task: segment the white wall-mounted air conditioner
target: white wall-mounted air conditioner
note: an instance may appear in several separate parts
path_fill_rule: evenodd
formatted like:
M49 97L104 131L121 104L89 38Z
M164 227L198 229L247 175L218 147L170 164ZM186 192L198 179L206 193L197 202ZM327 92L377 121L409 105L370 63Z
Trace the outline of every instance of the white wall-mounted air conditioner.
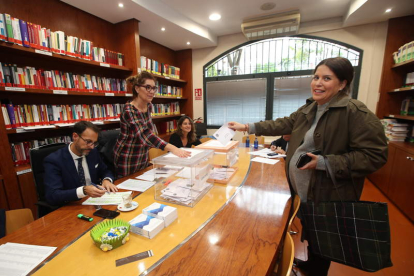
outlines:
M271 15L252 19L246 20L241 24L242 31L248 40L254 40L266 38L279 37L293 35L298 33L300 21L300 16L299 11L290 11L292 12L280 13Z

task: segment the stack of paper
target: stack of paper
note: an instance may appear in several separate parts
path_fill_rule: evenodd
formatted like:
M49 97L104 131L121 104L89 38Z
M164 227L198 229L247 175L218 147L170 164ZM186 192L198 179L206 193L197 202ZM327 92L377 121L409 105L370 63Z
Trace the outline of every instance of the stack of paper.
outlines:
M191 184L191 179L177 179L169 184L166 188L161 191L162 195L160 196L169 201L174 201L188 205L197 199L202 193L206 188L211 186L205 182L199 181L195 184Z
M407 136L409 131L408 128L409 125L404 123L398 123L397 120L393 119L385 119L381 120L384 127L385 133L387 140L392 141L403 141L405 140Z
M235 171L235 169L231 168L214 168L212 172L211 172L209 177L210 179L219 180L225 180L231 177L231 176Z
M154 181L155 179L162 178L166 178L176 173L177 171L178 170L170 169L165 167L163 168L158 168L150 170L141 175L136 177L138 179L148 181Z
M131 192L123 192L109 193L105 193L103 196L95 198L89 197L87 200L82 203L82 205L118 205L122 203L123 201L122 197L126 194L130 194L133 192L129 191Z
M267 155L270 153L274 153L271 149L267 148L264 149L256 151L248 152L250 154L256 156L267 158L272 158L270 159L277 158L283 158L287 155L279 154L272 156Z
M127 180L123 182L116 186L120 189L130 190L134 191L143 192L152 187L155 183L156 182L138 180L130 179Z
M30 245L14 243L7 243L0 246L0 275L17 276L22 276L26 275L48 257L58 247L53 247Z

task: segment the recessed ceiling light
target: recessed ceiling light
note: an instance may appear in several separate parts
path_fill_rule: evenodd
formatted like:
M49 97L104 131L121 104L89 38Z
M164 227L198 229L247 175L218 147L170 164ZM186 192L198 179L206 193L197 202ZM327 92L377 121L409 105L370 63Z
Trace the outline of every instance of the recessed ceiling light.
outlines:
M275 8L276 4L271 2L267 2L269 3L266 3L262 5L261 5L260 9L265 11L270 10L274 8Z
M124 7L123 3L119 3L118 6L122 8L123 7Z
M215 21L221 19L221 15L216 13L214 13L210 15L209 18L211 20Z
M388 13L392 11L392 9L390 8L388 9L384 12Z
M163 27L162 26L161 31L165 31L165 28Z
M187 45L190 45L190 42L187 42Z

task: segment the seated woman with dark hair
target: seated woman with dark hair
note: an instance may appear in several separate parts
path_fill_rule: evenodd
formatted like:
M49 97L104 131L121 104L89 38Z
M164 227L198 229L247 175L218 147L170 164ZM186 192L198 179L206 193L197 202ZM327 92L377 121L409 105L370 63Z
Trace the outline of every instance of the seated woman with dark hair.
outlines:
M195 146L200 145L201 143L199 139L197 139L195 132L195 126L193 121L190 117L186 116L184 116L179 119L177 127L177 130L172 134L170 138L169 143L179 148L183 147L190 148L194 145Z

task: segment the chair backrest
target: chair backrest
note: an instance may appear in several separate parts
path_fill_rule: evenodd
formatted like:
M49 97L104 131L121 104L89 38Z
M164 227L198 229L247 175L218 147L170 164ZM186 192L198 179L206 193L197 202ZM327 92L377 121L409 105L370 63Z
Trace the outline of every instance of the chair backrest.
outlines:
M34 221L33 215L31 210L27 208L23 209L19 209L6 211L6 235L7 235L30 223L30 222Z
M277 276L290 276L292 269L294 258L294 245L293 240L290 234L287 232L285 236L285 238L283 248L282 255L276 269L275 270Z
M45 171L44 170L43 162L45 158L50 154L63 147L68 145L65 143L58 143L42 146L37 148L31 149L29 153L31 166L39 201L45 201L44 175Z
M296 217L298 211L300 207L301 201L300 203L300 198L296 193L295 195L293 205L293 212L290 218L288 225L288 231L292 230L291 229L291 226L295 217Z
M259 144L264 145L265 140L264 137L265 136L256 136L255 134L252 134L248 135L250 141L250 145L253 145L254 142L256 137L257 137L258 141ZM242 137L242 143L245 143L246 141L247 135Z
M103 161L107 166L110 171L114 174L114 177L116 175L115 171L114 158L114 152L113 152L115 145L120 133L120 129L117 129L113 130L101 131L98 140L98 151L100 152L100 156Z
M195 123L195 127L196 135L198 138L204 135L207 135L207 124L205 123Z
M153 160L153 159L166 153L168 152L160 149L155 148L151 148L149 151L149 161Z
M201 138L199 139L201 143L204 143L210 140L212 140L212 138L208 137L203 137L205 138Z

